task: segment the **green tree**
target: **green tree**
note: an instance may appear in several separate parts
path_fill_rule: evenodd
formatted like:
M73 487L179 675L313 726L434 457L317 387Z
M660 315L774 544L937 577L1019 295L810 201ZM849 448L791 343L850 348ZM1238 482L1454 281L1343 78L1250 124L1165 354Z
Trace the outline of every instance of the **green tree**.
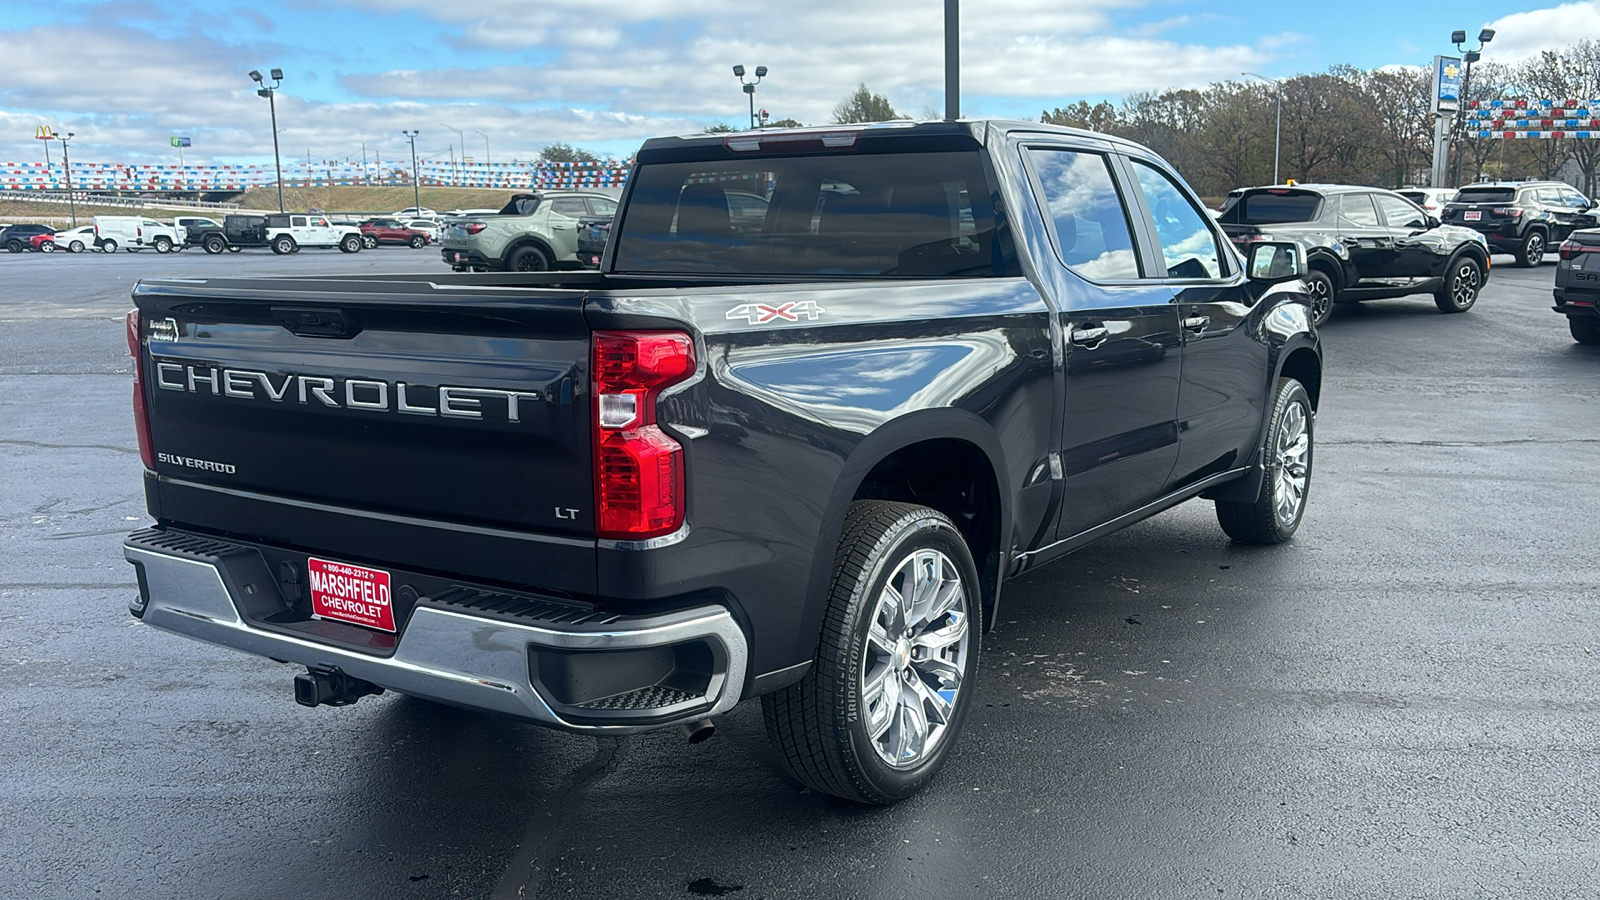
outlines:
M804 127L804 124L792 118L783 118L769 121L766 127L776 128L781 127Z
M1103 133L1113 132L1118 123L1117 110L1110 102L1102 101L1092 106L1083 100L1069 106L1042 112L1041 123L1080 128Z
M600 161L598 157L587 151L562 142L558 142L547 145L540 153L539 160L549 163L594 162Z
M872 93L862 82L849 97L834 108L832 119L835 124L861 123L883 121L903 118L884 96Z
M724 122L716 122L705 126L702 131L707 134L733 133L736 129Z

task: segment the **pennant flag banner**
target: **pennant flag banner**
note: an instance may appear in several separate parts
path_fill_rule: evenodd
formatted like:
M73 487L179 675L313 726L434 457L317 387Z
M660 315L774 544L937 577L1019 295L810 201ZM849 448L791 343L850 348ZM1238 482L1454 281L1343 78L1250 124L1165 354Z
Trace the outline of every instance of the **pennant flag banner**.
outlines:
M1564 100L1501 100L1468 102L1465 116L1468 122L1466 136L1493 139L1587 139L1600 138L1600 99L1568 99Z
M508 190L622 188L632 168L632 160L577 163L514 162L490 164L429 161L418 164L417 179L423 185ZM74 189L118 191L237 191L276 184L277 172L272 165L140 165L73 161L71 165L71 184ZM334 160L315 162L285 162L282 169L284 186L411 186L412 167ZM68 184L63 163L0 163L0 190L64 190Z

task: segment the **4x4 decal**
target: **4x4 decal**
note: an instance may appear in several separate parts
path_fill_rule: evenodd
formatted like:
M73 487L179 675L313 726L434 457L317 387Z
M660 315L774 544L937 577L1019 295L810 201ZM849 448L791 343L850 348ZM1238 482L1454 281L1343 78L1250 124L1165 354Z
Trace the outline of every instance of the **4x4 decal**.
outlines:
M812 301L807 300L772 305L757 303L740 304L728 310L724 316L729 320L744 320L751 324L763 324L776 321L798 322L802 319L810 322L817 319L827 311Z

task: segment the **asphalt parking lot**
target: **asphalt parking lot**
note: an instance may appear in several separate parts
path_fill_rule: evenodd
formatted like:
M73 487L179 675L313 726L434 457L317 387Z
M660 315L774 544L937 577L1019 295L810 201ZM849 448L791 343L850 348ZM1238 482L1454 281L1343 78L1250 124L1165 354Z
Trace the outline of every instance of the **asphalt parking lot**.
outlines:
M978 700L952 763L926 792L889 810L860 809L787 782L766 746L758 703L738 707L711 741L690 747L676 732L624 738L578 737L387 695L342 710L293 704L290 668L153 631L126 614L134 574L120 554L121 535L145 524L122 315L138 276L445 270L435 250L383 249L356 254L0 255L0 652L0 897L252 898L619 897L1592 898L1600 868L1600 619L1592 524L1600 507L1600 351L1575 344L1549 303L1554 264L1521 271L1501 256L1475 310L1442 316L1427 296L1340 308L1323 331L1327 373L1308 517L1294 542L1274 549L1229 544L1206 503L1189 503L1007 585L1001 629L984 640Z

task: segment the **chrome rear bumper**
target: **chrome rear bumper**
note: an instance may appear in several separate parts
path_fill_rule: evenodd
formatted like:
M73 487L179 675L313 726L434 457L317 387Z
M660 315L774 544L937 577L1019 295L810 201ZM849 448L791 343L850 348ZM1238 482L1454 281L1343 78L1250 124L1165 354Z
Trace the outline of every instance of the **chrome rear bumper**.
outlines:
M240 611L248 607L235 599L223 572L237 554L255 553L249 547L206 539L201 550L159 546L167 533L148 531L131 534L124 545L125 557L139 570L140 598L132 607L134 614L153 627L280 661L313 667L333 666L349 675L405 694L509 715L565 730L592 733L623 733L655 730L727 712L740 700L749 653L745 636L726 608L714 604L653 617L629 617L593 625L568 625L480 617L419 602L407 621L391 656L383 656L347 649L260 627ZM540 652L568 661L576 656L615 654L692 646L697 673L704 683L688 691L646 686L608 697L563 703L552 688L539 689Z

